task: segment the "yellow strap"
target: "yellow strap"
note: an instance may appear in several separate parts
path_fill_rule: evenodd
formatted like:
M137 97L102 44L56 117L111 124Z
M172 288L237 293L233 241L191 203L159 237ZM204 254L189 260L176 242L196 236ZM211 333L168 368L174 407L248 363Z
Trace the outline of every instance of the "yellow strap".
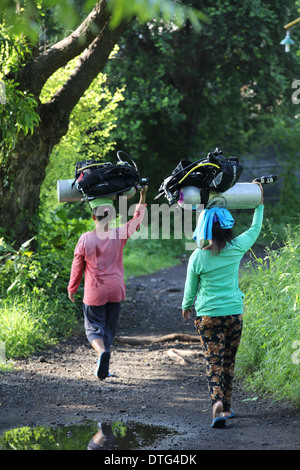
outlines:
M78 171L81 171L94 166L102 165L105 163L94 163L96 164L91 164L86 166L79 169Z
M201 163L191 169L179 182L178 184L179 184L183 181L184 181L185 177L186 179L188 175L196 169L200 167L201 166L213 166L220 169L220 167L215 164L209 163Z

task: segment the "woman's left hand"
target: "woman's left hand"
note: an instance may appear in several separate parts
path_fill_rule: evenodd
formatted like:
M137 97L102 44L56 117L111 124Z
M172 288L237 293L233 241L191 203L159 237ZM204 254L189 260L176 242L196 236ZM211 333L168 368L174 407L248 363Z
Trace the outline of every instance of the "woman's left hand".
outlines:
M183 319L188 320L186 319L190 319L191 309L187 310L182 310L182 315Z

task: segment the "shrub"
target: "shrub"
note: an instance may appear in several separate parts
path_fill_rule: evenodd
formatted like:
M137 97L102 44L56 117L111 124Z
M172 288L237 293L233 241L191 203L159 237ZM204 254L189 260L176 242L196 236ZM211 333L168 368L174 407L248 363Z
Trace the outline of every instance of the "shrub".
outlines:
M275 250L268 249L264 258L256 258L256 263L248 265L248 270L244 275L241 281L241 287L245 294L245 309L243 335L238 355L237 370L240 375L245 378L247 383L250 387L271 393L278 398L287 398L300 405L300 367L296 348L300 343L300 299L299 295L300 277L299 226L293 230L288 226L286 242L282 248Z

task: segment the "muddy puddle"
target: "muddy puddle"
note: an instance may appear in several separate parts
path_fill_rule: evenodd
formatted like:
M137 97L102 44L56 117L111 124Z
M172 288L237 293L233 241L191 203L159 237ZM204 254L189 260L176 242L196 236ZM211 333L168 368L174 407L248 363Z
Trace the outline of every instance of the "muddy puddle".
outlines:
M32 427L23 427L9 430L0 435L0 450L136 450L151 446L157 440L177 434L174 430L163 427L147 425L134 422L125 423L120 421L108 423L100 423L90 421L79 424L73 424L65 426L45 427L46 426Z

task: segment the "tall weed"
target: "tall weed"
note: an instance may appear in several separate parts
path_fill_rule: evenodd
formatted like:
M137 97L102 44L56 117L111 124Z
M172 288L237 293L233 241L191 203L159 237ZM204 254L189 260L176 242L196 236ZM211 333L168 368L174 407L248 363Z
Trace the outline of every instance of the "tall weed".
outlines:
M248 385L252 388L267 392L280 399L285 398L289 399L300 405L300 367L296 347L300 348L300 245L299 226L293 230L288 226L286 242L282 248L275 250L267 249L264 258L256 258L255 263L249 263L241 281L241 287L245 294L245 309L243 334L237 360L237 371L239 375L245 378Z
M15 294L4 300L0 309L0 341L5 344L6 356L8 358L26 357L53 344L62 333L65 334L74 326L74 317L71 316L67 317L60 311L58 303L55 301L50 302L49 299L43 298L33 294L28 294L21 296Z

